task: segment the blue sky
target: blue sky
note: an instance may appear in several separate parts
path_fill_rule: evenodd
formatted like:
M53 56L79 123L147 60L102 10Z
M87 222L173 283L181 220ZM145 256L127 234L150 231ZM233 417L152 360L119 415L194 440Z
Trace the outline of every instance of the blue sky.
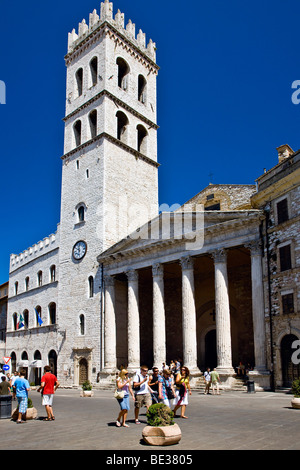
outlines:
M211 182L218 184L253 184L258 176L277 163L276 147L287 143L295 150L300 149L300 106L292 103L292 83L300 78L299 33L300 0L254 0L250 1L220 0L182 2L177 0L115 0L114 15L118 9L125 13L125 24L130 19L135 23L137 33L140 28L157 44L157 61L160 68L158 79L158 140L160 203L172 204L185 202ZM0 105L0 150L1 154L0 186L3 218L0 233L0 284L8 280L9 256L22 251L55 231L60 218L61 156L63 152L63 123L65 100L65 71L64 58L67 48L67 34L96 8L99 14L100 0L69 0L45 2L16 0L0 3L0 79L6 83L6 105Z

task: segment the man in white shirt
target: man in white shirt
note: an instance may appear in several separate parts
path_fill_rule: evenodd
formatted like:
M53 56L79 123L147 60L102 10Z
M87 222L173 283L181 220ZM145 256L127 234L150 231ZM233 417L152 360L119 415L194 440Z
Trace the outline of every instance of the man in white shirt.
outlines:
M133 379L133 388L135 395L135 424L141 424L138 418L140 409L143 405L146 406L148 412L149 405L150 407L152 403L151 393L152 391L148 384L149 384L148 367L146 366L141 366L139 373L136 373Z

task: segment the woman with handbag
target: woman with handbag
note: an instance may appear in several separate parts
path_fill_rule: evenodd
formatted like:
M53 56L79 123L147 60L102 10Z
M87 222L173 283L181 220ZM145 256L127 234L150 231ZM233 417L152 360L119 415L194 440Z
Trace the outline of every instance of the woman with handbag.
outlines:
M176 377L176 397L174 401L173 400L173 405L175 405L173 412L175 418L177 409L181 406L181 418L189 418L185 414L186 407L188 403L188 391L190 395L192 394L189 381L189 368L182 366L179 373Z
M134 401L135 399L131 385L131 380L128 376L128 372L126 369L122 369L116 381L117 383L117 389L115 393L115 397L116 397L119 403L120 407L120 412L116 421L116 426L119 427L123 426L124 427L130 427L126 423L126 421L129 409L130 409L129 395L130 393Z
M162 376L159 376L158 380L159 390L158 398L166 405L170 408L170 400L174 398L175 398L175 392L173 384L172 375L171 371L168 369L164 369L162 372Z

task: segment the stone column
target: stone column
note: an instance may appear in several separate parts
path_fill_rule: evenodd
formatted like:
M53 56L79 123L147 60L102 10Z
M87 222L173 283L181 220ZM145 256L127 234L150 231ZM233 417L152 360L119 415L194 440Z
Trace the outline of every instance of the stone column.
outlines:
M164 272L162 264L158 263L152 266L153 282L153 343L154 365L160 368L162 363L166 361L166 335L165 318L164 295Z
M115 301L114 282L114 277L107 275L104 278L105 297L104 300L104 370L110 373L116 371L116 328L115 309L114 305Z
M262 261L261 246L259 241L255 241L246 246L251 250L251 269L252 291L252 309L253 323L254 343L255 365L255 371L262 373L266 373L267 369L266 364L266 347L265 343L266 339L265 334L264 302L263 283Z
M221 249L212 253L214 259L215 279L215 300L216 322L216 335L217 357L218 364L217 367L218 371L223 374L234 374L234 370L232 366L231 330L230 319L230 310L228 288L227 261L227 254L225 250Z
M199 373L197 365L197 349L196 312L194 290L194 279L193 260L190 256L181 258L180 262L182 269L182 317L183 339L183 362L189 369L192 374Z
M139 318L138 293L138 272L135 270L131 270L126 273L128 280L128 370L134 371L140 367L140 322Z

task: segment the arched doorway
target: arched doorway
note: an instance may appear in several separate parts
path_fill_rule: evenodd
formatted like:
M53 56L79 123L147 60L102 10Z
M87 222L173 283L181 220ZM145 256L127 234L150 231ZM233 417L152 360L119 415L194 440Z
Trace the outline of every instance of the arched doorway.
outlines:
M87 359L83 358L81 358L79 362L79 385L81 385L88 380L88 363Z
M282 383L284 387L290 387L294 379L299 378L300 376L300 365L293 364L292 359L292 355L295 350L292 346L293 342L299 339L295 335L291 334L284 336L281 342L281 352L282 374Z
M216 340L216 329L212 329L206 334L205 339L205 368L209 367L211 370L215 367L217 367L217 361Z

